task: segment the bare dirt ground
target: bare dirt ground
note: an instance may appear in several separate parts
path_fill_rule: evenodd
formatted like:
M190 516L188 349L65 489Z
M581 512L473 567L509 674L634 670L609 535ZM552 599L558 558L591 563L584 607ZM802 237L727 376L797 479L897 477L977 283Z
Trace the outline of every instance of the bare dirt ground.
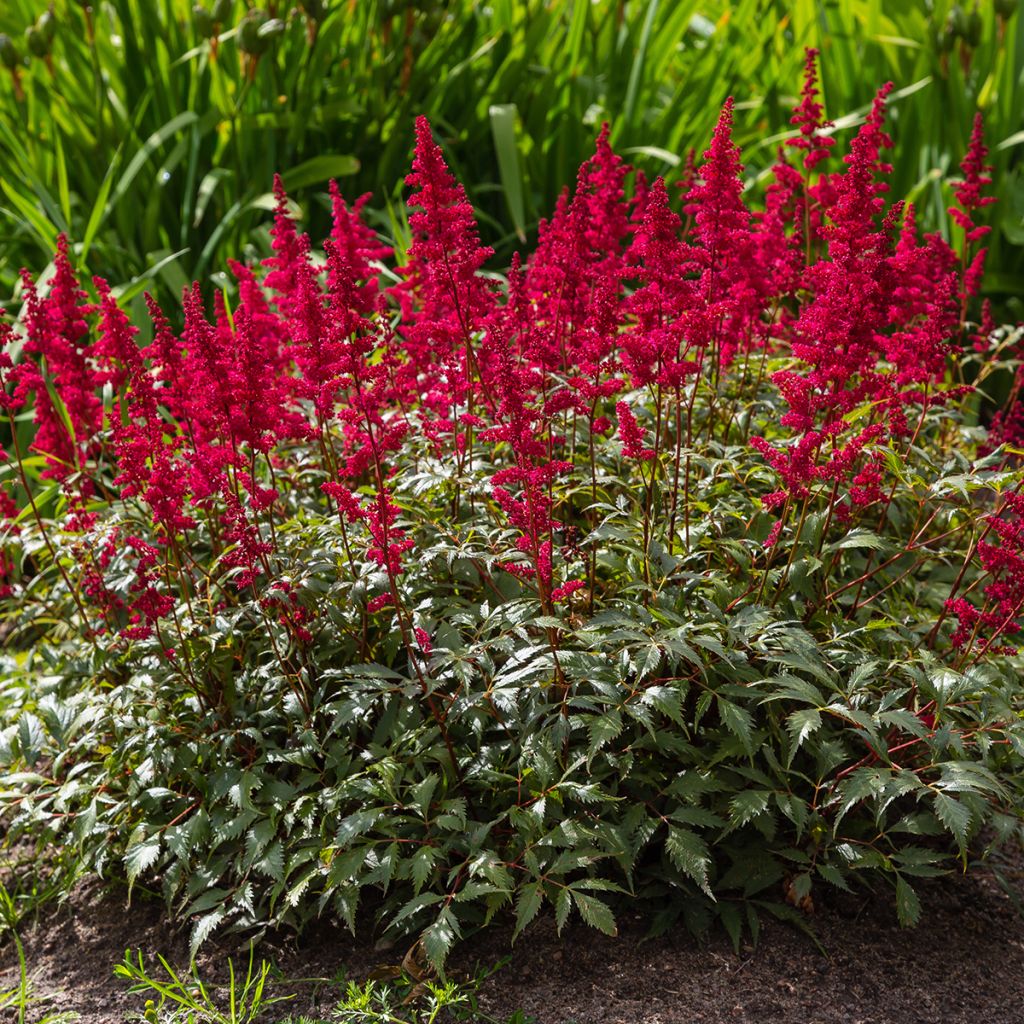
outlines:
M756 950L746 945L737 956L722 936L700 945L683 932L646 943L639 919L622 919L619 938L608 938L580 925L569 927L559 941L550 919L543 919L517 943L507 964L489 978L480 993L481 1009L503 1021L517 1008L541 1024L935 1024L1024 1024L1024 920L988 870L981 866L965 876L947 877L919 886L925 913L916 930L900 929L887 894L847 896L827 901L809 921L826 953L799 931L779 923L766 926ZM87 882L65 903L22 925L22 935L36 994L50 997L34 1013L76 1010L82 1024L119 1024L141 1010L144 997L130 994L111 971L127 949L142 949L154 968L158 952L180 966L187 962L186 935L170 930L159 903L136 896L128 908L123 895ZM291 978L365 978L372 970L400 961L404 949L377 950L370 941L356 942L343 929L324 925L297 942L285 936L265 940L256 950ZM498 929L464 943L453 958L453 974L463 978L502 959L508 952L509 932ZM327 1012L338 998L338 985L306 983L293 1002L275 1007L266 1018L272 1024L289 1014ZM232 947L224 942L201 953L198 967L206 976L220 977ZM16 982L12 942L0 946L0 990Z

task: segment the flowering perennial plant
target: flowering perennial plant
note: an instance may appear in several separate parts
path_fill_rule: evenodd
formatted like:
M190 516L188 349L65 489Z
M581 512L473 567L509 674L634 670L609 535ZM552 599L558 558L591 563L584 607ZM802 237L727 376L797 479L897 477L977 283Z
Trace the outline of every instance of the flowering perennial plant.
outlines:
M24 309L0 337L0 398L12 445L0 468L0 580L12 718L0 732L0 759L23 770L24 792L2 798L9 837L42 829L104 872L159 873L167 897L193 924L196 945L221 924L249 929L334 912L354 926L361 892L373 891L382 928L420 935L424 954L439 966L457 937L510 905L521 931L549 901L561 928L574 910L590 925L613 931L612 903L627 892L657 904L656 926L720 918L735 938L760 909L793 917L818 892L882 868L907 923L919 913L910 881L965 853L985 824L999 840L1020 831L1023 732L1015 648L1024 610L1024 475L1006 456L1017 412L1003 411L987 441L959 416L969 377L986 380L994 325L970 323L983 265L986 153L979 119L951 203L956 239L918 235L912 205L887 201L886 85L841 160L817 94L813 51L801 100L760 210L749 205L728 105L680 197L632 172L600 132L594 154L505 280L489 272L473 214L425 118L416 122L407 254L393 254L332 185L333 228L319 251L299 228L278 178L271 253L260 268L231 263L234 285L209 296L198 284L184 292L179 331L151 300L149 325L132 325L105 281L80 282L63 238L47 286L24 274Z

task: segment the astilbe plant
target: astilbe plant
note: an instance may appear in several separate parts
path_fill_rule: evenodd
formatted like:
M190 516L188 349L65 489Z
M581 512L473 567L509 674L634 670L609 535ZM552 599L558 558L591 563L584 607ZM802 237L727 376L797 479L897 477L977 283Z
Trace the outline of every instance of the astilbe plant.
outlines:
M85 866L129 880L152 873L199 943L218 925L255 929L333 912L354 926L361 894L390 935L416 934L437 966L457 938L511 906L520 931L550 902L560 929L575 910L588 924L613 932L612 903L628 892L656 906L655 927L719 917L734 937L762 911L794 917L824 888L873 877L893 882L901 919L917 920L912 878L933 874L971 845L1020 835L1022 731L1016 643L1024 607L1023 474L1004 448L1015 413L1006 412L986 440L960 416L969 378L986 379L993 325L968 322L981 277L986 152L979 120L953 198L954 243L918 233L911 205L886 204L886 85L841 160L824 120L811 52L794 136L757 211L749 206L727 103L703 161L688 174L678 211L663 182L636 177L600 133L594 154L505 282L489 272L471 209L425 119L417 121L408 254L400 266L332 185L333 226L321 259L293 219L279 180L270 255L260 267L231 264L235 284L210 296L198 285L184 291L179 331L152 301L146 345L103 280L85 289L62 238L48 288L25 276L25 307L1 338L0 393L13 447L0 468L0 540L8 720L0 736L0 757L21 772L3 797L7 842L26 836L77 850Z

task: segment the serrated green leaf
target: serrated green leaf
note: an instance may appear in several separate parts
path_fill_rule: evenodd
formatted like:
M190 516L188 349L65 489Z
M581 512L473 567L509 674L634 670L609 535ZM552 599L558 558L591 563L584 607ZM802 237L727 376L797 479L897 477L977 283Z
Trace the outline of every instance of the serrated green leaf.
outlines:
M129 883L129 890L139 875L155 864L159 857L161 848L161 836L157 833L130 847L125 854L124 861L127 879Z
M738 738L749 753L753 754L753 737L754 723L750 711L720 697L717 701L717 706L724 725L734 735Z
M711 899L715 898L709 886L708 875L711 858L707 845L701 837L689 829L670 824L666 841L666 849L672 862L677 869L692 879Z
M818 863L817 870L821 877L834 886L848 892L852 891L841 871L833 865L826 863Z
M521 891L516 903L516 922L512 938L513 942L537 915L543 902L543 894L540 882L532 882L524 886Z
M595 897L587 895L573 888L573 899L582 919L589 925L610 936L617 936L617 927L611 909L602 901Z
M791 765L796 754L805 739L817 731L821 725L821 717L816 708L802 708L793 712L787 717L786 726L791 738L791 745L787 759L787 765Z
M912 886L899 874L896 880L896 898L897 912L900 923L904 926L914 926L919 922L921 914L921 905L918 897Z
M968 836L972 821L972 814L969 808L959 800L940 791L935 791L933 795L933 805L936 815L945 827L955 838L962 856L965 850Z
M592 758L604 745L613 740L622 732L623 722L621 714L617 710L613 709L600 715L591 716L587 723L589 738L588 757Z
M222 906L198 919L193 927L190 940L190 958L194 960L196 954L201 946L215 930L227 918L227 910Z
M741 827L760 815L767 809L771 794L767 792L758 790L745 790L735 795L729 803L731 823L736 827Z
M570 915L572 906L571 892L567 887L563 887L558 892L555 902L556 931L560 935Z
M275 841L255 863L254 869L277 881L284 881L285 852L280 841Z
M451 949L455 942L460 936L457 920L451 910L445 907L434 922L421 934L420 939L424 951L430 963L439 974L443 971L444 964Z
M742 936L742 920L740 910L737 904L730 902L719 905L719 917L729 936L735 952L739 954Z

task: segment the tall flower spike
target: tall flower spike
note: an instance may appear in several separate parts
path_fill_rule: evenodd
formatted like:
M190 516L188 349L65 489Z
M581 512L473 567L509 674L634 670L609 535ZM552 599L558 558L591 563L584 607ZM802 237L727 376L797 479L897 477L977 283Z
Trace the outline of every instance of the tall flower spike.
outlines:
M356 308L363 316L370 313L375 309L377 294L377 269L374 264L391 258L392 249L380 241L363 220L361 212L370 198L370 193L363 194L349 207L342 195L336 181L332 180L330 184L332 215L332 227L330 237L352 276L353 281L360 283L356 295Z
M644 447L644 432L637 422L631 409L625 401L621 401L616 404L616 410L619 420L619 435L623 443L623 455L627 458L648 461L654 458L654 451Z
M6 311L0 306L0 413L13 413L25 403L24 389L18 384L24 373L23 369L14 365L10 352L16 340L14 329L6 319ZM0 447L0 462L4 461L7 453ZM1 499L4 492L0 492Z
M625 200L624 181L631 168L612 149L610 143L610 125L605 121L596 139L594 155L582 164L579 171L576 190L570 209L578 230L584 241L587 262L603 273L622 273L623 248L630 230L629 207Z
M680 239L680 218L671 210L664 180L659 177L650 188L643 217L631 245L630 262L639 264L636 271L643 283L627 300L628 309L635 319L635 328L626 332L621 341L623 366L631 376L635 387L647 385L661 373L661 384L678 388L695 365L681 360L680 345L684 343L685 327L684 312L697 302L698 297L692 280L693 262L689 249Z
M461 343L469 360L470 333L481 328L494 307L494 296L479 272L494 251L480 244L475 217L462 185L456 181L449 170L425 116L416 119L416 144L412 170L405 183L415 190L407 202L413 212L408 219L413 238L408 261L401 271L405 280L393 290L411 327L407 332L412 358L424 366L448 359Z
M985 145L982 114L978 111L975 115L969 146L960 166L963 178L956 188L955 193L958 206L950 207L948 213L968 234L967 242L974 242L985 236L991 229L986 226L977 226L972 213L996 202L996 197L982 195L982 190L993 182L990 176L992 168L984 162L989 152Z
M818 81L816 63L819 51L813 48L805 48L804 83L800 102L795 109L790 123L799 126L800 137L788 140L787 145L804 151L804 167L809 172L828 156L829 149L833 146L835 141L832 137L822 134L824 129L831 127L831 122L824 120L824 109L819 99Z
M746 228L749 222L749 212L742 200L743 182L739 148L732 140L734 100L729 96L722 109L709 148L704 154L705 162L699 171L699 179L687 195L685 211L694 217L696 237L710 253L723 253L727 251L731 233Z
M274 255L264 260L263 265L269 268L263 284L278 295L277 304L283 313L288 313L295 296L297 266L306 256L289 209L289 201L280 175L275 173L273 185L275 200L274 226L271 231L272 247Z
M88 354L88 326L86 318L93 310L86 302L70 260L67 238L62 233L59 237L54 264L55 270L46 298L40 298L35 285L24 271L22 275L26 290L26 336L24 352L44 359L46 371L67 413L67 418L74 435L73 441L64 420L53 406L41 372L35 369L30 387L35 391L35 420L38 428L34 447L48 456L46 475L61 478L84 461L102 422L103 410L96 392L101 383Z
M961 165L963 179L954 191L958 205L949 208L948 213L964 231L962 284L965 302L967 297L979 293L987 250L982 248L969 258L971 247L991 231L989 226L978 224L975 218L980 210L996 201L995 197L985 196L981 193L985 187L991 184L990 172L992 168L984 162L989 152L984 143L982 114L978 112L975 116L969 145Z
M890 189L884 177L893 171L891 165L881 159L882 149L892 148L892 140L884 130L887 97L894 87L890 81L877 92L868 116L851 144L851 151L843 158L848 168L836 183L836 202L828 212L832 224L827 233L834 259L858 259L869 252L879 254L888 247L887 237L877 230L877 220L884 206L883 194Z

